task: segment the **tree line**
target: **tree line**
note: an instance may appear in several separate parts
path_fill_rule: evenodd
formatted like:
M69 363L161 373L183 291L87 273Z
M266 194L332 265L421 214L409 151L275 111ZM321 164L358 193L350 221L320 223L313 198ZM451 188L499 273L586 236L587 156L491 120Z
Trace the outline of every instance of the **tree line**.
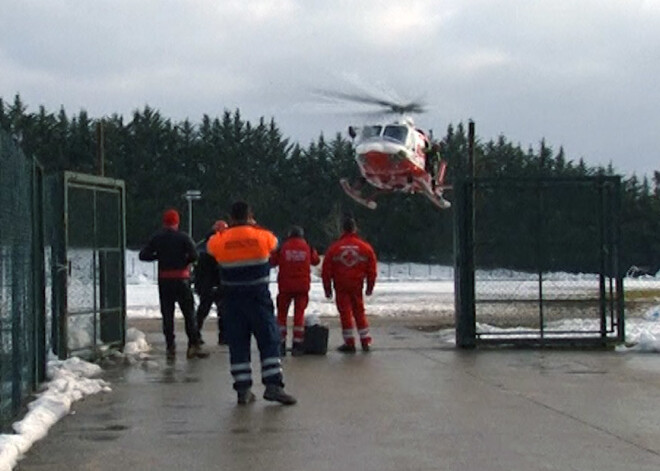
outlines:
M440 211L420 195L391 194L380 196L375 212L357 205L344 194L337 181L342 177L357 178L353 142L339 134L329 139L322 134L305 148L282 135L274 119L260 119L255 123L243 119L239 110L226 110L218 117L204 115L199 122L171 120L149 106L134 111L129 119L117 114L94 119L83 110L71 116L62 108L56 113L39 106L36 112L30 111L17 94L11 102L0 99L0 127L16 137L25 153L36 157L47 173L67 170L105 176L125 181L127 196L127 245L137 249L160 224L161 211L174 206L182 214L182 228L187 229L187 203L182 194L191 189L200 190L203 198L193 203L193 238L200 241L216 219L226 218L230 203L240 198L251 203L258 221L280 236L285 236L292 223L302 226L309 241L322 251L339 235L342 215L348 211L356 217L361 232L374 246L381 260L452 264L453 258L453 211ZM591 167L582 159L571 161L560 147L556 152L542 140L538 149L524 148L501 137L474 145L476 176L514 180L518 177L579 177L616 174L614 167ZM660 263L660 171L651 176L623 178L621 222L622 232L622 267L633 265L657 267ZM517 208L502 209L515 204L524 205L514 183L509 193L497 193L480 206L486 222L484 241L498 240L497 256L483 256L483 263L525 269L530 256L519 250L521 239L511 236L512 229L524 223ZM464 164L469 144L465 125L448 125L443 141L443 157L448 163L447 179L450 184ZM557 216L548 226L549 234L566 240L579 235L581 222ZM579 256L577 249L553 262L553 269L579 270L569 262ZM577 212L589 212L590 199L570 202ZM553 219L550 204L547 216ZM521 238L527 232L521 227Z

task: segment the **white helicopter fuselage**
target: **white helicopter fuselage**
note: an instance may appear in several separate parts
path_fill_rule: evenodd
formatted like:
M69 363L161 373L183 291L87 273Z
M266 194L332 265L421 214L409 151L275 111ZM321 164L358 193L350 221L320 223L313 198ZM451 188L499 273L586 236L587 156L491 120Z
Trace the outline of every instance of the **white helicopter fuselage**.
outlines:
M428 182L419 180L427 180L428 176L425 171L425 150L428 145L428 140L424 134L413 126L408 120L403 122L384 125L365 126L356 147L356 161L363 177L373 186L382 190L393 190L411 192L419 190L420 185L427 186Z

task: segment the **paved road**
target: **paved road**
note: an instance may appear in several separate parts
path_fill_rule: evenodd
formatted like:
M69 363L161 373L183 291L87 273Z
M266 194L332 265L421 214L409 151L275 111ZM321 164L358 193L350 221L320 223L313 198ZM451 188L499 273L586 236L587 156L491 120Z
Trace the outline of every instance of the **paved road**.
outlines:
M136 322L154 346L153 360L139 365L107 367L106 376L114 388L111 393L92 396L74 405L74 413L53 426L48 436L36 444L19 464L18 470L207 470L211 469L288 471L403 470L580 470L619 471L625 469L660 470L660 365L657 355L619 354L614 352L501 350L461 352L446 344L429 324L382 320L374 323L374 352L346 357L333 351L324 357L285 358L284 365L287 389L300 399L297 406L285 407L261 400L262 385L255 386L258 402L246 407L236 407L228 369L227 348L213 345L210 359L187 361L182 354L172 366L166 363L158 321ZM336 346L340 340L338 327L332 326L331 345ZM211 324L204 337L214 338Z

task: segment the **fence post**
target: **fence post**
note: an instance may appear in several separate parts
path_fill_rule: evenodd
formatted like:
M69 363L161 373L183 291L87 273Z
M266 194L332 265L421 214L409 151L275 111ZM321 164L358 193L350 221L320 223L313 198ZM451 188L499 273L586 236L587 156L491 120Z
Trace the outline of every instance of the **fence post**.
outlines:
M468 134L468 149L467 168L462 172L458 171L454 185L456 202L454 216L454 256L455 296L455 315L456 343L457 347L467 349L476 347L476 326L474 282L474 179L474 123L470 120Z

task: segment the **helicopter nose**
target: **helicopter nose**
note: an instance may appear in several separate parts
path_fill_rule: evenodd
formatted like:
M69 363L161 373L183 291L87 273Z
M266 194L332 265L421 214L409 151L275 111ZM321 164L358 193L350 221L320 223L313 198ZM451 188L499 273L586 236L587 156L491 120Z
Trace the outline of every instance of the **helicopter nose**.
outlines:
M401 145L391 142L378 140L378 141L367 142L357 146L356 151L359 154L365 154L370 152L374 152L386 154L395 154L403 150Z

